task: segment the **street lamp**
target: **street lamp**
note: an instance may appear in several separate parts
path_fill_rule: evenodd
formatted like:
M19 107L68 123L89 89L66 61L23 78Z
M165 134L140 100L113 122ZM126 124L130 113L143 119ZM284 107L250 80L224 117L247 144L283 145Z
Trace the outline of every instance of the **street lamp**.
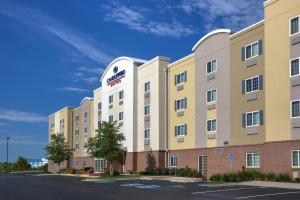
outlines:
M6 163L7 169L8 167L8 145L10 137L6 137L7 143L7 150Z

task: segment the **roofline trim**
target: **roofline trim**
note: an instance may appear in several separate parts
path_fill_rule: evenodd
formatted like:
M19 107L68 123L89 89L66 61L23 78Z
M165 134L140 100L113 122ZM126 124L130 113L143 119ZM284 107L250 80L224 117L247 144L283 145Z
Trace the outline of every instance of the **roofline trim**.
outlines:
M231 32L231 30L229 29L219 29L212 31L207 34L204 36L193 46L192 51L194 52L197 47L208 38L216 34L221 33L226 33L230 34Z
M250 29L255 27L256 26L260 25L264 23L264 18L263 20L256 22L256 23L249 26L233 34L229 36L230 38L234 37L239 34Z

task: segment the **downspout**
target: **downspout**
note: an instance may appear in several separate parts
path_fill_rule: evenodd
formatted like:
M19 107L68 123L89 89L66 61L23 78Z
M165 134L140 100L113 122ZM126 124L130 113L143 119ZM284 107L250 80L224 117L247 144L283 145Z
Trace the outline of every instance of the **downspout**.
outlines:
M165 168L168 168L168 129L169 131L168 123L169 119L168 118L168 101L169 97L168 90L168 69L169 71L168 67L166 67L164 68L165 76L165 82L164 86L165 92L165 132L166 130L165 135Z

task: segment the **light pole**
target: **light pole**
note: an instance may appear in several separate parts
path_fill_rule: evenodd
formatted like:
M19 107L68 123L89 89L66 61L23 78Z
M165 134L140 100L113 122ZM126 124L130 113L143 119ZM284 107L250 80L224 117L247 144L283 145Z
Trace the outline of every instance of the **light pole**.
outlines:
M8 170L8 145L10 137L6 137L7 141L7 149L6 162L6 167Z

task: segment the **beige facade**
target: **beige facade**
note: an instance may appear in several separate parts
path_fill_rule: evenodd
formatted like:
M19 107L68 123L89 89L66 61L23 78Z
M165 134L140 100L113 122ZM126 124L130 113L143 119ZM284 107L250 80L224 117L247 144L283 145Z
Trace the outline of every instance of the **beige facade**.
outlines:
M195 65L194 54L191 54L169 65L168 84L169 95L168 98L169 134L169 150L186 149L195 148L195 82Z
M262 122L251 122L253 119L252 113L255 112L259 115L265 111L265 91L263 85L264 82L258 84L257 88L252 91L247 91L247 80L249 80L253 77L260 77L264 78L265 61L264 56L265 52L263 47L264 41L264 22L262 21L230 36L230 58L231 62L230 77L230 93L231 101L230 103L231 113L230 117L231 133L230 137L231 145L256 144L263 143L265 140L264 114L260 117ZM247 59L245 52L247 47L252 49L257 48L262 50L257 52L253 55L247 55ZM262 45L260 48L255 45Z
M300 57L300 50L299 43L294 43L293 40L299 40L299 32L291 37L290 32L290 21L292 18L300 15L300 1L294 0L271 0L266 2L265 3L265 48L266 46L265 62L266 94L265 92L266 100L266 141L276 141L296 139L300 139L299 132L299 128L293 127L294 121L291 117L290 101L294 99L300 99L300 91L299 86L292 86L291 81L293 80L290 76L290 59Z

